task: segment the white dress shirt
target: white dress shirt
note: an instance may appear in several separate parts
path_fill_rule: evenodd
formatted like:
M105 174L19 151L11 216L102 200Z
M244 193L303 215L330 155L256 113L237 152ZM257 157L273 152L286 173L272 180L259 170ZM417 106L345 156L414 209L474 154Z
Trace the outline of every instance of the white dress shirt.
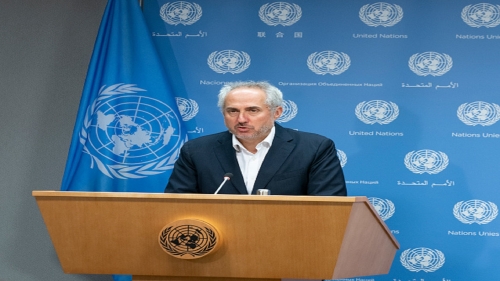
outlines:
M247 150L241 143L233 134L232 139L233 146L236 151L236 155L239 166L244 179L248 194L251 194L257 176L264 159L268 152L272 144L275 134L275 128L274 125L268 136L261 142L256 146L257 151L255 154Z

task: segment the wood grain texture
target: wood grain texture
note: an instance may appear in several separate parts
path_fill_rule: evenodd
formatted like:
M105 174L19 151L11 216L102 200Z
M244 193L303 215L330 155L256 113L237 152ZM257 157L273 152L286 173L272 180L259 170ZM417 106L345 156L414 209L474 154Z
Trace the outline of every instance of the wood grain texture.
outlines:
M342 274L354 274L376 270L378 274L386 273L399 246L384 224L369 206L366 197L265 196L182 194L161 194L33 191L65 273L124 274L162 278L169 276L185 280L189 277L225 278L257 278L278 279L283 278L328 279L335 275L334 270ZM170 256L161 249L158 240L158 234L166 224L180 219L198 219L208 222L219 230L224 244L215 253L196 260L180 260ZM370 267L362 272L363 264L352 264L353 259L359 261L359 253L369 253L371 257L379 252L386 256L382 259L366 258ZM363 232L377 233L377 239L367 239ZM342 263L341 269L334 266L338 263Z

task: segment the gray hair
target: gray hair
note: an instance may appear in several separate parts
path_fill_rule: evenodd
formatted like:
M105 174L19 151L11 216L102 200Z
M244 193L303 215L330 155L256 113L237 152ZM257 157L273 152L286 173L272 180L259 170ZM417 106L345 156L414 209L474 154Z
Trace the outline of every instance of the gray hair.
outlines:
M266 93L266 98L265 103L273 112L277 107L282 106L283 100L283 95L281 91L277 88L269 83L265 81L238 81L225 84L221 89L218 95L218 106L222 113L224 108L225 99L228 93L233 90L239 88L257 88L262 90Z

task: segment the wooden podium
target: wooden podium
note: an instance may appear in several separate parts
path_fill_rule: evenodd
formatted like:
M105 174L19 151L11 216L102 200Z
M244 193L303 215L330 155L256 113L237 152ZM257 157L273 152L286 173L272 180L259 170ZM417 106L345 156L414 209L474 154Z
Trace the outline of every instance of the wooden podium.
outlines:
M246 280L277 281L282 278L297 279L335 279L388 273L399 244L365 197L278 196L135 193L83 192L33 191L64 272L75 274L131 274L134 281L155 280L188 281L242 281ZM160 244L162 230L170 223L187 219L203 221L214 227L220 236L217 241L218 249L200 258L184 259L169 254Z

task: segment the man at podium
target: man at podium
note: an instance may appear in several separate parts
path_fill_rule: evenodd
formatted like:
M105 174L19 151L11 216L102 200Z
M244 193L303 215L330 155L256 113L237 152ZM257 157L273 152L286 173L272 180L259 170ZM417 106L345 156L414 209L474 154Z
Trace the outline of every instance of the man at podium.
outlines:
M228 131L210 135L191 140L184 144L169 181L165 189L165 193L191 193L256 194L257 189L268 189L272 195L307 195L346 196L347 192L343 173L334 143L331 139L316 134L297 131L280 126L275 122L283 112L283 94L279 89L266 82L243 81L231 83L222 87L218 96L218 105L222 113Z

